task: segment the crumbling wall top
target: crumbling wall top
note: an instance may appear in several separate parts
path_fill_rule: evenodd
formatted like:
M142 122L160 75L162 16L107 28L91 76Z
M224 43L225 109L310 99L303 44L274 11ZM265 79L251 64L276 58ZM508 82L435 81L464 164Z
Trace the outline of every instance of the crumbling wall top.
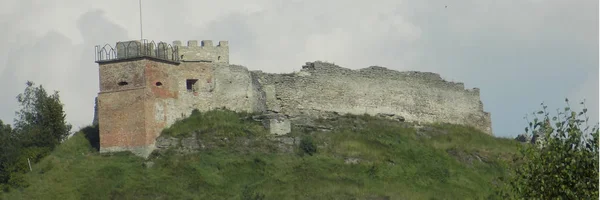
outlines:
M479 88L465 89L464 83L447 81L442 78L440 74L431 72L411 71L398 71L379 66L372 66L365 68L354 70L342 67L335 64L321 61L316 61L314 62L306 62L306 64L302 66L301 72L306 72L311 74L327 76L333 77L338 76L347 76L351 75L369 78L384 78L396 80L409 80L424 84L429 84L447 88L470 92L476 95L479 95Z

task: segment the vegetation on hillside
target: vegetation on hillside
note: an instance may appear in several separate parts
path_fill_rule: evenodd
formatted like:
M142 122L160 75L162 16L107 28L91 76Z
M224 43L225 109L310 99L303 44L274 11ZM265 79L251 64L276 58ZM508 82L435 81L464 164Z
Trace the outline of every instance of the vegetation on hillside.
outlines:
M512 175L508 177L506 189L503 194L505 198L516 199L595 199L599 197L599 185L598 125L590 126L585 105L581 112L572 111L567 98L566 100L567 106L563 111L557 110L557 115L552 117L543 103L542 110L533 113L534 118L525 129L526 133L531 131L532 145L526 145L519 149L519 153ZM579 104L584 105L584 101Z
M136 198L153 199L353 199L396 199L400 198L415 199L479 199L494 195L495 178L507 173L504 161L510 160L510 154L516 152L516 141L509 139L495 138L468 127L444 124L429 125L423 128L416 128L411 124L365 116L346 115L332 120L319 120L316 125L328 125L333 129L325 133L295 128L289 136L302 138L296 148L296 153L285 153L276 151L267 143L246 148L238 148L236 142L226 143L213 149L185 155L172 151L156 154L148 161L128 153L100 154L92 148L83 131L79 132L33 168L33 172L28 174L27 179L31 186L6 193L5 197L11 199L128 199ZM260 123L249 119L247 115L224 110L217 110L203 113L195 112L190 118L178 122L168 130L169 134L182 136L191 131L201 133L200 139L227 137L270 137Z
M17 100L22 108L16 114L14 128L0 121L0 189L7 190L11 187L24 187L28 185L23 179L23 174L30 171L29 163L35 163L48 154L67 137L71 129L70 125L66 123L62 104L60 101L58 92L49 95L41 85L36 87L33 82L27 81L25 91L17 96Z

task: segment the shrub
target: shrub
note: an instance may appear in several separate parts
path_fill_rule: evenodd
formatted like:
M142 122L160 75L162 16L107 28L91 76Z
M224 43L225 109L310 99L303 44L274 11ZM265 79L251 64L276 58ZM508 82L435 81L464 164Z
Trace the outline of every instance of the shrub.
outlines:
M543 110L533 113L535 117L525 130L528 135L531 130L532 143L522 146L512 175L509 179L507 188L504 194L505 198L511 197L517 199L594 199L598 197L598 132L598 123L591 130L588 124L587 110L584 105L583 111L577 113L571 110L566 98L567 107L555 117L550 118L545 105L542 104ZM541 119L537 116L541 115ZM582 127L585 123L586 127Z
M250 187L246 186L245 186L242 191L241 198L239 199L244 200L263 200L265 199L265 195L259 192L257 192L251 189Z
M100 150L99 130L97 125L91 125L93 126L88 126L81 129L81 131L85 136L85 137L89 142L91 146L92 147L98 151Z
M302 151L303 152L310 155L311 156L317 152L317 147L314 143L313 139L309 136L306 136L301 139L299 146Z

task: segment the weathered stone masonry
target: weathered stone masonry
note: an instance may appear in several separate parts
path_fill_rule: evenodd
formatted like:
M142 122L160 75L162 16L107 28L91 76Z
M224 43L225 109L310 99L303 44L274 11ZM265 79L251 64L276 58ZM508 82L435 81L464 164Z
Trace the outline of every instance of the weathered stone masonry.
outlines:
M402 116L406 121L427 122L443 122L470 125L488 134L492 134L490 114L483 111L478 89L465 90L463 83L453 83L445 81L437 74L420 72L400 72L380 67L371 67L359 70L352 70L321 62L307 63L300 72L289 74L271 74L258 71L250 71L245 67L229 64L229 49L227 41L221 41L218 46L213 46L211 41L203 41L199 47L197 41L191 40L184 46L178 41L173 42L173 50L164 51L172 55L171 59L156 58L160 51L153 54L123 57L125 49L118 47L136 48L130 52L139 52L140 41L123 42L139 44L127 46L117 44L117 58L98 61L100 74L100 91L98 95L96 118L100 129L100 152L131 151L146 158L155 148L155 141L162 129L174 123L177 119L188 116L194 108L205 111L224 107L231 110L252 112L275 113L277 117L272 117L266 124L274 134L285 134L296 118L303 117L318 117L333 112L337 113L366 114L374 115L382 113Z
M268 108L275 112L280 112L292 116L304 115L313 116L321 116L325 112L331 112L376 115L380 113L393 114L404 117L407 121L430 122L443 122L470 125L491 135L491 123L490 114L483 111L483 105L479 97L479 90L476 88L472 90L465 90L464 84L444 81L438 74L419 72L400 72L380 67L371 67L359 70L352 70L321 62L307 63L299 73L287 75L259 73L260 83L265 89Z

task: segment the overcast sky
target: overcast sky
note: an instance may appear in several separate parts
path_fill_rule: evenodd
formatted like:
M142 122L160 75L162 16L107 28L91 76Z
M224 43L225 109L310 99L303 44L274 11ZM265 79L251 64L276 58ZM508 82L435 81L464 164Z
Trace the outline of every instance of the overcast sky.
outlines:
M182 0L143 0L142 5L144 39L165 41L170 43L174 40L228 40L230 45L230 63L244 65L250 69L276 73L298 71L305 62L320 60L334 62L342 67L357 69L377 65L397 70L412 70L438 73L449 81L464 82L467 88L479 87L485 111L491 112L494 135L505 137L513 137L522 132L525 126L524 115L538 109L541 102L546 102L553 109L564 107L564 97L570 98L574 102L585 98L593 121L598 122L599 83L598 34L598 0L379 0L375 1L319 0L221 0L204 1ZM140 38L139 9L138 0L34 0L0 0L0 66L0 120L11 123L18 106L15 97L24 90L26 81L30 80L50 90L59 90L69 121L76 128L91 124L93 116L94 99L99 89L98 67L94 60L94 45Z

